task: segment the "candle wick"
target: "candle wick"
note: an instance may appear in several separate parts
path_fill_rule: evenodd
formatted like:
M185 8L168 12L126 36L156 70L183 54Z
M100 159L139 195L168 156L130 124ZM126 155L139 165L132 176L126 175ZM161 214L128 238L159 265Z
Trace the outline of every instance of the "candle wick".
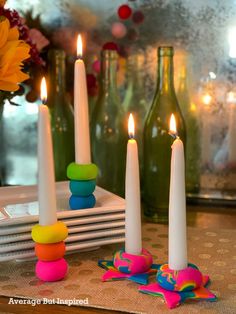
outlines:
M171 137L175 139L179 139L179 137L177 133L174 133L170 131L168 133Z
M78 60L82 60L82 54L78 54L77 58Z

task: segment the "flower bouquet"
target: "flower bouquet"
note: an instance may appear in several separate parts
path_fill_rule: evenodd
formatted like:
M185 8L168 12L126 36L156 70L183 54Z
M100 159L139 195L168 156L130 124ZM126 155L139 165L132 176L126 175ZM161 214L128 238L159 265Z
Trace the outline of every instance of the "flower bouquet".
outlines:
M7 100L12 104L17 105L11 101L12 97L23 94L25 89L19 84L25 81L29 82L30 74L34 66L43 66L44 62L40 55L40 50L50 43L37 29L29 29L23 18L21 18L17 11L5 8L4 6L6 1L0 1L0 106Z

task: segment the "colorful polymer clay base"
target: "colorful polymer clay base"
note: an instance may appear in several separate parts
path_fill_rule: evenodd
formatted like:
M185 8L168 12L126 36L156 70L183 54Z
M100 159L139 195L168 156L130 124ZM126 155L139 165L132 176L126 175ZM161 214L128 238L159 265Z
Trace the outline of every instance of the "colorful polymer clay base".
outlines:
M92 163L90 164L81 164L71 163L67 168L67 176L70 180L69 187L72 195L69 200L69 205L72 210L80 209L91 208L95 206L96 201L95 197L93 193L96 187L96 180L98 172L98 169L96 165Z
M68 230L65 224L59 221L52 225L43 226L41 225L36 225L32 228L32 232L31 234L32 238L35 243L35 253L38 258L35 271L36 271L36 276L41 280L47 282L51 282L58 281L64 278L67 272L68 268L67 262L63 257L65 253L65 245L64 241L68 235Z
M202 274L194 264L188 264L188 268L178 271L176 271L169 269L168 264L164 264L159 267L156 278L158 283L154 283L144 286L144 285L139 287L140 292L154 296L158 296L163 298L167 305L167 307L171 309L176 307L188 299L215 301L217 300L215 295L209 291L206 287L209 282L209 276Z
M148 284L148 277L152 274L157 272L159 265L153 264L152 256L147 250L143 249L141 255L134 255L126 253L122 248L122 250L115 252L114 256L112 261L108 260L99 260L98 265L106 270L105 274L102 277L102 281L106 281L119 280L127 279L140 284Z

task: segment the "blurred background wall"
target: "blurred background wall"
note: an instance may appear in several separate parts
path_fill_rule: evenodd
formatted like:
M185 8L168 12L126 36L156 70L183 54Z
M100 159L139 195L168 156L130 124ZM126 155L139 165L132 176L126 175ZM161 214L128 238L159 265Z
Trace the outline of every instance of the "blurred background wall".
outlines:
M199 138L201 153L199 160L199 167L201 174L201 195L217 195L221 198L236 198L236 158L235 153L236 129L236 4L234 0L217 1L211 0L132 0L125 2L132 8L133 18L123 21L118 18L117 11L124 1L86 0L34 0L7 0L7 6L18 10L30 28L38 29L49 42L48 46L42 51L42 56L46 58L47 51L51 47L61 48L66 52L67 94L73 96L73 64L76 57L76 38L78 31L82 33L85 45L84 50L87 72L91 76L88 85L91 111L96 101L99 69L100 50L105 42L117 42L119 54L118 87L124 107L128 96L128 77L136 74L142 82L142 93L146 112L148 112L156 86L156 73L157 65L156 48L161 45L170 45L175 47L175 88L181 107L185 106L184 101L188 102L189 110L193 112L199 126ZM3 114L4 120L4 142L5 184L35 184L37 175L36 146L37 97L24 97L32 90L26 90L25 95L15 97L14 101L21 105L20 107L5 105ZM37 94L38 77L36 74L33 93Z

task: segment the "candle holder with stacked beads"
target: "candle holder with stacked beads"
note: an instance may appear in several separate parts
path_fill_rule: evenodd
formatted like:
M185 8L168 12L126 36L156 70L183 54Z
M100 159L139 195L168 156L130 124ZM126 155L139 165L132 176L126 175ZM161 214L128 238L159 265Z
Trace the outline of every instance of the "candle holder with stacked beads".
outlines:
M38 258L36 265L36 275L41 281L51 282L60 280L64 278L67 272L68 267L67 263L63 257L65 253L65 246L64 241L68 235L68 231L66 225L62 222L57 221L56 193L55 186L54 164L53 155L52 140L49 114L48 107L44 105L46 101L47 95L46 81L44 77L41 83L41 97L43 104L39 107L38 130L38 167L39 171L38 180L39 219L39 224L33 226L31 234L32 238L35 243L35 253Z
M95 206L96 199L93 193L96 187L96 180L98 172L98 168L94 163L86 164L78 164L74 162L69 164L67 168L67 176L70 180L69 186L71 194L69 201L69 205L71 210L91 208Z
M35 243L35 253L38 259L36 266L36 276L41 280L47 282L51 282L58 281L64 278L67 272L68 266L66 261L63 257L65 253L65 245L64 241L68 235L68 230L66 226L63 222L59 221L54 224L44 226L39 224L34 226L32 229L32 238Z

